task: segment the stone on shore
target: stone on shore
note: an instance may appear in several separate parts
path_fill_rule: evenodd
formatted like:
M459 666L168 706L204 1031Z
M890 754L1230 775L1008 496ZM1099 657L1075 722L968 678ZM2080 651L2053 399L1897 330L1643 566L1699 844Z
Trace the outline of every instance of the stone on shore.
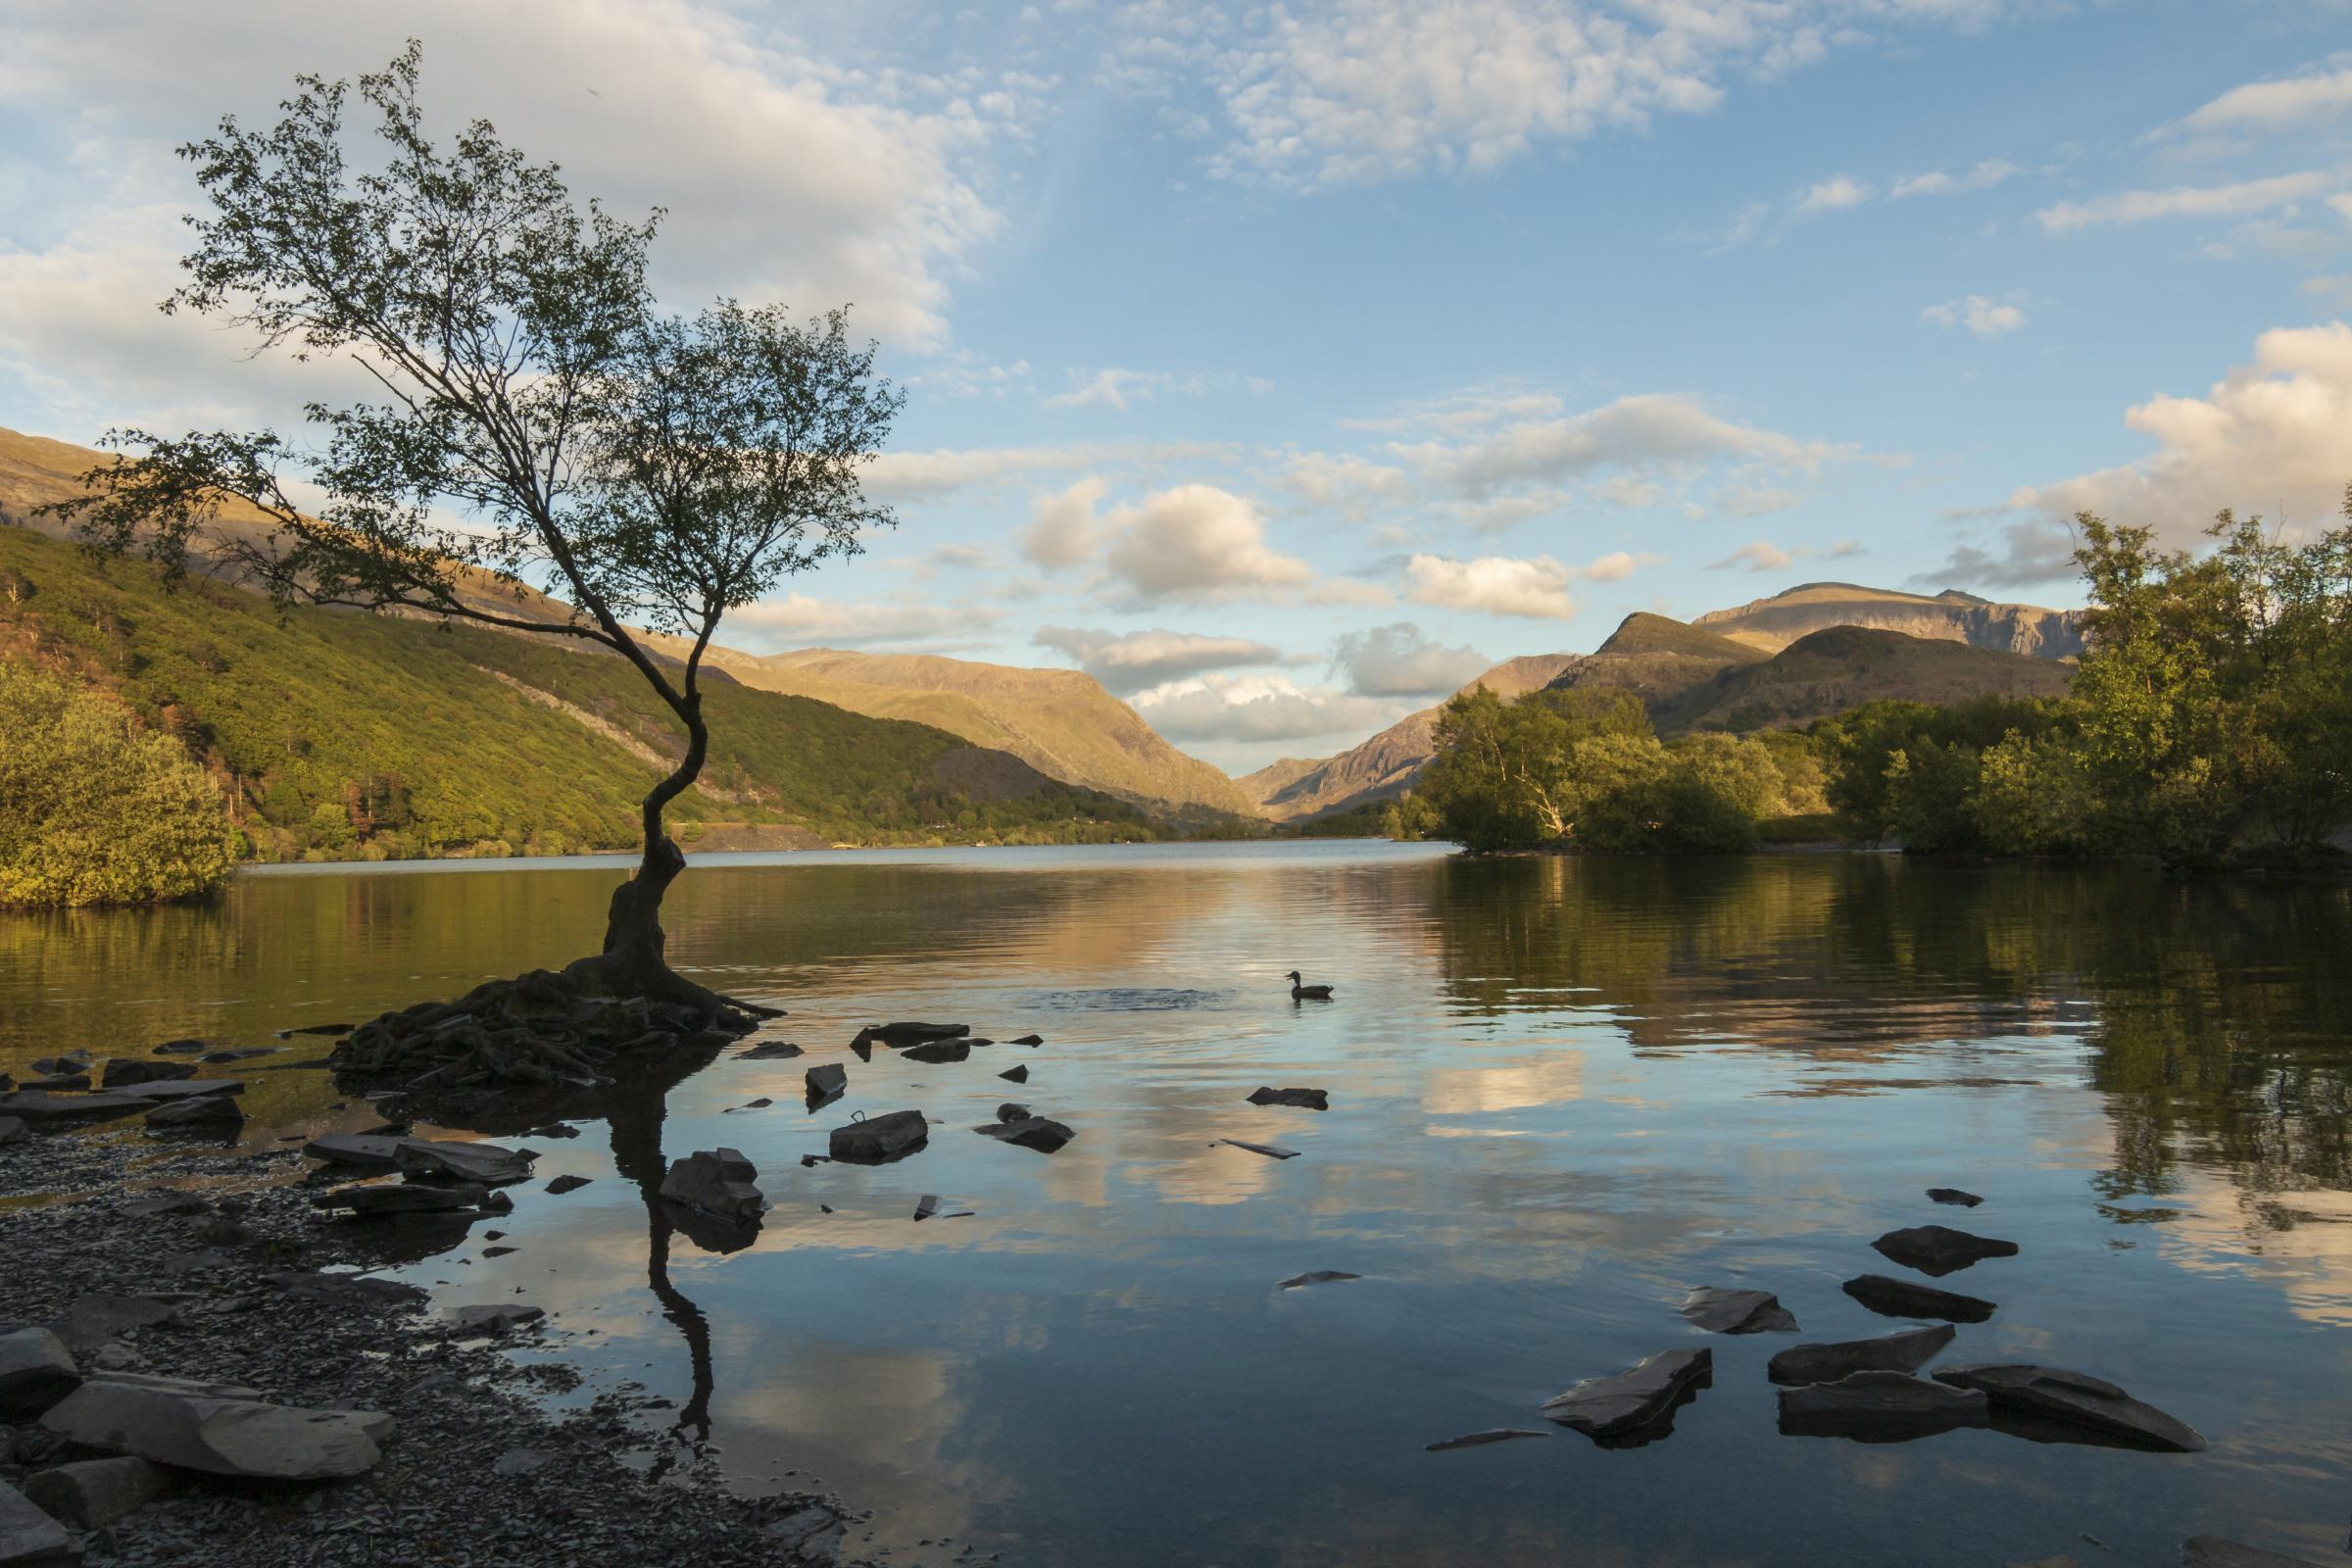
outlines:
M1937 1278L1966 1268L1985 1258L2017 1255L2020 1250L2016 1243L1981 1236L1948 1227L1934 1224L1889 1231L1872 1242L1873 1249L1892 1261Z
M838 1098L846 1092L848 1082L846 1067L838 1063L825 1063L808 1068L805 1073L806 1098L813 1105Z
M395 1424L389 1416L365 1411L331 1411L279 1405L258 1398L252 1391L168 1378L112 1374L86 1383L43 1416L42 1427L74 1443L210 1474L260 1480L310 1481L357 1475L374 1467Z
M4 1482L0 1482L0 1568L58 1568L81 1562L81 1553L65 1527Z
M1328 1110L1328 1090L1298 1088L1277 1088L1261 1086L1247 1097L1249 1102L1259 1105L1282 1105L1318 1110Z
M1885 1316L1943 1319L1950 1322L1975 1323L1986 1320L1997 1310L1995 1303L1984 1299L1885 1276L1866 1275L1844 1282L1840 1289L1862 1305Z
M38 1090L21 1090L0 1095L0 1115L35 1125L115 1118L147 1110L153 1102L124 1093L61 1094Z
M1690 1291L1681 1306L1682 1315L1706 1332L1738 1335L1764 1332L1797 1332L1798 1323L1771 1293L1751 1290L1700 1288Z
M1705 1386L1711 1376L1711 1350L1699 1348L1670 1350L1650 1356L1622 1373L1585 1380L1545 1403L1542 1411L1548 1421L1580 1431L1598 1441L1665 1434L1657 1428L1670 1425L1670 1413L1686 1393Z
M76 1461L34 1473L24 1483L25 1497L52 1516L81 1531L99 1530L179 1491L184 1479L174 1472L142 1457L128 1456Z
M2175 1417L2133 1398L2111 1383L2071 1370L2027 1364L1969 1364L1939 1368L1933 1375L1936 1381L1958 1388L1983 1391L1996 1411L2083 1430L2130 1446L2178 1452L2201 1452L2208 1446L2202 1436Z
M231 1134L247 1121L247 1115L233 1096L204 1096L159 1104L145 1113L144 1125L151 1129L206 1132Z
M738 1222L757 1219L766 1208L764 1197L756 1183L757 1173L751 1161L735 1149L725 1148L695 1152L671 1164L661 1186L661 1198L715 1218Z
M2181 1544L2180 1561L2182 1568L2320 1568L2310 1560L2247 1546L2219 1537L2190 1538Z
M0 1147L25 1141L30 1137L29 1127L20 1116L0 1116Z
M1768 1365L1768 1376L1775 1384L1795 1385L1834 1383L1852 1374L1865 1371L1913 1372L1948 1345L1955 1336L1956 1330L1948 1323L1859 1340L1795 1346L1775 1354Z
M28 1063L28 1070L37 1075L46 1076L63 1076L85 1075L93 1063L92 1054L86 1050L75 1051L35 1058Z
M1988 1402L1980 1391L1951 1388L1898 1371L1873 1370L1855 1372L1838 1381L1781 1389L1779 1396L1779 1428L1785 1436L1838 1436L1861 1442L1898 1442L1960 1428L1986 1426L1989 1418Z
M22 1421L34 1419L74 1391L81 1380L74 1358L61 1338L49 1328L26 1327L0 1336L0 1421Z
M421 1304L429 1295L422 1288L394 1280L351 1273L329 1272L284 1271L266 1275L268 1282L297 1298L342 1307L389 1309Z
M488 1189L477 1183L405 1183L349 1186L316 1197L314 1206L322 1209L346 1209L362 1219L407 1214L449 1213L479 1209L488 1197Z
M396 1154L403 1138L391 1136L332 1133L314 1138L303 1146L302 1152L306 1156L360 1170L389 1171L396 1168Z
M1926 1196L1933 1201L1941 1204L1969 1207L1979 1206L1984 1200L1982 1197L1959 1189L1938 1187L1926 1190Z
M828 1154L835 1160L852 1163L878 1164L902 1158L921 1149L927 1143L928 1125L920 1110L903 1110L856 1121L830 1131Z
M247 1086L243 1081L231 1079L191 1079L183 1081L163 1081L124 1085L119 1088L111 1088L92 1098L122 1098L143 1107L164 1102L172 1102L208 1096L230 1096L241 1094Z
M124 1333L171 1321L178 1315L175 1303L155 1297L107 1294L91 1294L76 1298L60 1316L45 1325L75 1356L94 1352Z
M492 1144L412 1139L399 1140L393 1158L397 1168L409 1174L481 1184L490 1187L515 1184L530 1179L533 1154Z

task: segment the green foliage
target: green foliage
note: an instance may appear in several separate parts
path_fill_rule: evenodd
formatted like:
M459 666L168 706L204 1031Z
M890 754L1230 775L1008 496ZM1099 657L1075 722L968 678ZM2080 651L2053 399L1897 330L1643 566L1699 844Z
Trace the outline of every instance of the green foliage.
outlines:
M219 889L232 865L234 834L215 786L170 736L144 732L122 709L56 677L14 662L0 662L0 906L76 906L161 902L201 896Z

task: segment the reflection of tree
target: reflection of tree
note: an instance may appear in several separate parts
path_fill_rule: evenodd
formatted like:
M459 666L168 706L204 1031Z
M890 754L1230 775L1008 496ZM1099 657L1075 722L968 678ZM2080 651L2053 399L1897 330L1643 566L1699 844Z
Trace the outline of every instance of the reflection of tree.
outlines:
M1729 1041L1847 1064L1999 1034L2079 1031L2087 1044L2090 1084L2105 1094L2114 1135L2113 1164L2099 1184L2110 1197L2170 1190L2177 1161L2224 1169L2254 1198L2300 1189L2352 1187L2345 1113L2352 1108L2352 966L2344 962L2352 891L2341 884L2170 879L2132 867L1971 866L1866 857L1766 857L1685 861L1546 858L1449 862L1429 883L1452 1004L1497 1014L1523 1004L1590 1006L1620 1014L1635 1045L1654 1049ZM2272 1223L2291 1223L2291 1213L2272 1204Z
M710 1326L700 1307L675 1287L669 1277L668 1258L675 1226L659 1193L667 1166L661 1142L668 1090L709 1058L697 1054L682 1072L665 1073L661 1081L625 1083L609 1092L603 1109L608 1119L612 1152L618 1174L638 1187L647 1214L648 1234L647 1276L650 1289L687 1345L693 1391L672 1430L697 1445L709 1441L714 1382Z

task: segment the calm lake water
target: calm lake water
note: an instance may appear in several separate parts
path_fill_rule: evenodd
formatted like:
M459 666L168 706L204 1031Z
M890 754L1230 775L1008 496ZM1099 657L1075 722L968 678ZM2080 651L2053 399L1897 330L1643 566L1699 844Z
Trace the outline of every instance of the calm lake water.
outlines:
M747 1491L813 1476L864 1508L895 1561L944 1563L968 1542L1018 1564L1472 1564L2171 1563L2182 1537L2209 1532L2339 1561L2352 1498L2351 892L2171 880L2134 871L1927 866L1885 857L1792 856L1680 863L1465 859L1423 847L1342 843L702 858L672 896L671 954L707 983L791 1009L761 1033L806 1047L802 1060L719 1060L668 1090L662 1118L544 1143L538 1173L594 1179L565 1198L517 1187L509 1256L483 1259L480 1234L401 1269L449 1301L538 1302L596 1387L636 1379L668 1396ZM123 1051L188 1033L242 1046L285 1025L359 1017L590 951L621 862L319 870L244 877L217 908L0 918L0 1069L70 1045ZM1702 1337L1675 1309L1693 1285L1774 1290L1816 1341L1893 1330L1838 1289L1860 1272L1903 1273L1867 1247L1886 1229L1936 1221L2017 1241L2024 1250L1938 1282L2000 1303L1943 1358L2038 1360L2104 1375L2202 1430L2212 1450L2179 1457L1960 1431L1899 1446L1779 1436L1764 1363L1790 1336ZM1488 1427L1538 1427L1544 1398L1659 1350L1709 1346L1716 1375L1663 1442L1605 1451L1576 1434L1437 1454L1423 1445ZM639 1171L654 1136L667 1156L727 1144L752 1157L773 1208L754 1245L723 1255L669 1237L663 1290L649 1286L649 1211L612 1150ZM914 1158L877 1169L798 1163L851 1113L909 1107L943 1124ZM968 1020L983 1037L1045 1036L936 1066L847 1047L859 1024L898 1018ZM254 1145L318 1124L362 1126L320 1072L253 1073ZM972 1135L1009 1098L1070 1123L1079 1137L1051 1157ZM803 1068L845 1061L849 1097L805 1113ZM1329 1112L1248 1105L1258 1085L1327 1087ZM1294 1004L1281 974L1335 983L1334 1004ZM1363 1280L1280 1293L1278 1279L1322 1268ZM1973 1212L1927 1203L1936 1184L1985 1195ZM1227 1136L1299 1150L1281 1163L1210 1141ZM922 1194L971 1217L910 1219Z

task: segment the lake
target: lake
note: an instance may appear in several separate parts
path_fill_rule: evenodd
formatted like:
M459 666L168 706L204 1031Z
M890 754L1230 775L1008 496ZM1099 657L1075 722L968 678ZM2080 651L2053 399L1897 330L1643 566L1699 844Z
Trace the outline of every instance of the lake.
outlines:
M1313 843L701 858L670 900L671 956L706 984L790 1009L760 1036L802 1044L800 1060L716 1059L628 1131L542 1142L538 1175L592 1178L566 1197L516 1187L508 1256L473 1237L399 1268L449 1302L520 1298L548 1308L555 1348L601 1388L642 1382L746 1491L817 1479L862 1509L895 1561L943 1563L968 1544L1034 1565L1244 1565L2164 1562L2201 1532L2333 1561L2345 1539L2352 1398L2352 889L2168 880L2142 870L1921 864L1882 856L1795 855L1673 862L1464 858L1428 846ZM244 875L211 907L0 916L0 1070L69 1046L138 1052L176 1035L266 1046L272 1028L362 1017L591 951L621 860L320 868ZM1903 1445L1781 1436L1763 1363L1798 1337L1700 1335L1676 1310L1696 1285L1775 1291L1813 1342L1892 1331L1838 1288L1857 1273L1905 1274L1868 1247L1886 1229L1933 1222L2010 1239L2024 1250L1936 1282L2000 1303L1940 1359L2043 1361L2107 1377L2201 1430L2211 1450L2172 1456L1962 1430ZM1485 1428L1538 1428L1544 1399L1660 1350L1711 1348L1714 1383L1647 1446L1602 1449L1575 1433L1436 1454L1424 1445ZM661 1230L613 1158L728 1146L751 1157L773 1207L753 1246L721 1254ZM373 1120L317 1072L252 1073L250 1143ZM798 1163L852 1114L913 1107L940 1123L923 1152L882 1168ZM900 1018L961 1020L1000 1043L939 1065L848 1049L858 1025ZM1079 1136L1051 1156L970 1134L1008 1099L1069 1123ZM845 1062L850 1094L811 1115L800 1102L806 1066ZM1327 1112L1247 1104L1258 1085L1327 1088ZM1331 1004L1294 1004L1284 970L1338 987ZM1326 1268L1361 1280L1278 1291L1284 1277ZM1974 1211L1926 1201L1943 1184L1985 1196ZM1282 1162L1213 1142L1226 1137L1298 1150Z

